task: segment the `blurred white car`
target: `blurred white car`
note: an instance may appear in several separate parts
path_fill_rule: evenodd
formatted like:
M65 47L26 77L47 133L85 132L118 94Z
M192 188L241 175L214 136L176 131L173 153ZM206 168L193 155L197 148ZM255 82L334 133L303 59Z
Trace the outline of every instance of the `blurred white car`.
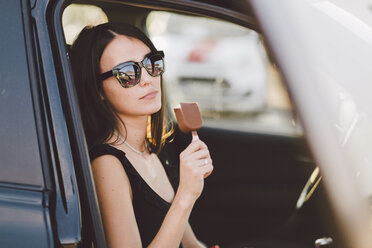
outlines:
M262 49L259 37L255 32L234 24L206 18L186 16L159 12L155 23L150 22L149 27L150 34L157 47L164 50L166 54L166 72L164 76L169 98L172 103L176 104L180 101L198 102L201 110L244 112L256 112L261 110L265 107L267 78L266 65L266 55ZM163 14L162 23L158 18Z

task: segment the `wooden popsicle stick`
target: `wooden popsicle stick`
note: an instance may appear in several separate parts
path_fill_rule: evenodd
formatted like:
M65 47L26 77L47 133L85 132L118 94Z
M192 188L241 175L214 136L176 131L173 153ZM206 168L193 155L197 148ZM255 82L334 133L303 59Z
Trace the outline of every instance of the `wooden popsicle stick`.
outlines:
M191 132L192 134L192 141L200 140L199 139L199 135L198 137L197 131L193 131Z

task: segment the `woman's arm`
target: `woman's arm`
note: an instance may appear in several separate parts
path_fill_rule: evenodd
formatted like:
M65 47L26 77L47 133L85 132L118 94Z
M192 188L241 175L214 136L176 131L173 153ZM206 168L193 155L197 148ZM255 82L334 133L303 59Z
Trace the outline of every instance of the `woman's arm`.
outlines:
M141 241L134 213L132 202L132 194L129 180L125 171L120 161L115 157L111 155L105 155L97 158L92 162L92 170L94 178L97 196L100 208L107 244L109 248L124 247L141 247Z
M212 171L213 167L209 152L206 145L200 140L194 140L180 155L180 182L175 197L158 233L153 241L148 247L178 247L189 225L188 221L193 205L202 192L204 185L204 178L208 176Z
M206 246L201 242L197 239L189 223L186 228L185 232L182 239L182 246L185 248L206 248Z
M106 155L96 158L92 163L92 168L105 232L108 245L110 248L123 247L142 247L140 236L135 218L132 202L132 194L129 180L119 160L113 156L109 155ZM204 183L204 175L209 174L213 169L208 150L203 142L197 141L191 143L180 156L180 184L170 208L157 234L149 246L153 248L174 247L178 247L188 225L188 220L193 206L202 191ZM205 165L205 158L208 158L208 163Z

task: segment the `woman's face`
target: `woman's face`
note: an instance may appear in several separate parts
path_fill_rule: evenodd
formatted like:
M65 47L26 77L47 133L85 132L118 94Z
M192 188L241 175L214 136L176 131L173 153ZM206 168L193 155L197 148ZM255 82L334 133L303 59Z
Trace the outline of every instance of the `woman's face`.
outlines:
M136 86L129 88L123 88L115 77L113 76L103 81L103 88L105 95L104 97L109 101L117 112L119 114L123 116L140 116L152 114L160 110L161 106L161 77L151 77L144 68L141 68L141 80ZM103 53L100 62L101 73L108 71L115 67L115 66L128 61L138 62L143 60L145 56L152 51L143 42L135 38L119 35L118 35L108 44Z

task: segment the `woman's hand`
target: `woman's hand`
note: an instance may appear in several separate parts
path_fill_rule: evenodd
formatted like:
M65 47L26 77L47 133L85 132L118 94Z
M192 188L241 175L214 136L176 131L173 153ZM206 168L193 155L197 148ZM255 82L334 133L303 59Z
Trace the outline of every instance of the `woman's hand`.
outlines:
M198 139L194 139L191 143L180 155L180 182L178 192L185 199L190 201L195 202L200 195L203 189L204 185L204 178L210 175L213 169L212 160L208 149L205 143Z
M185 248L208 248L205 244L200 241L198 241L192 245L188 246L182 246Z

